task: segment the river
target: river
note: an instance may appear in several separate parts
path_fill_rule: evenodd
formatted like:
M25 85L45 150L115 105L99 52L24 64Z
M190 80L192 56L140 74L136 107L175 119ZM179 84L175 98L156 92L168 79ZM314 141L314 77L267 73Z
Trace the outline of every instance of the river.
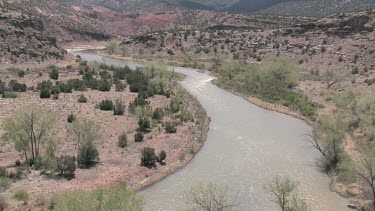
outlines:
M316 164L320 157L317 151L306 141L305 134L313 129L303 121L287 115L263 109L250 103L242 98L217 87L211 83L212 77L205 73L200 73L193 69L188 68L174 67L175 71L186 75L185 80L181 82L182 86L198 99L211 118L210 129L205 143L201 150L188 165L160 181L139 192L146 198L146 210L154 211L158 210L171 211L186 207L183 196L186 189L192 184L211 181L228 187L231 197L236 198L237 205L234 210L247 210L262 211L279 210L270 199L269 194L265 192L264 187L275 175L288 176L300 182L299 190L305 197L313 210L321 210L334 211L349 210L346 206L349 201L329 190L330 178L324 173L320 171ZM138 65L132 62L127 62L105 58L101 56L86 53L69 51L75 54L79 54L84 60L103 62L109 64L128 65L133 68Z

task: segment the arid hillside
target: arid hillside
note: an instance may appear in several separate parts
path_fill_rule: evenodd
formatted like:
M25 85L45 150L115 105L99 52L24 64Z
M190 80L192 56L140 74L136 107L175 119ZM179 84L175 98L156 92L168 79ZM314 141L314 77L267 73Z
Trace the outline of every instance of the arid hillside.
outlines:
M40 62L51 59L58 60L63 59L66 52L57 46L56 40L53 36L49 36L46 32L43 22L36 17L17 12L18 11L7 9L0 1L0 50L0 63L7 64L27 62L32 60Z

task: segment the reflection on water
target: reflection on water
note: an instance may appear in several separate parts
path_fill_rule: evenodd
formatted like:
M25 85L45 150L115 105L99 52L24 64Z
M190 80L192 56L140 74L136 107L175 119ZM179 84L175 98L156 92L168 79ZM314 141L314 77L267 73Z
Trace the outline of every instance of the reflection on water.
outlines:
M262 187L276 175L286 175L300 181L300 190L307 199L313 210L319 210L336 211L347 210L346 205L347 201L336 194L329 191L330 178L316 167L316 162L320 155L305 141L304 135L312 129L302 121L289 116L260 108L248 102L242 98L225 91L217 87L210 82L214 78L204 73L199 73L195 70L187 68L174 67L175 71L185 74L187 78L180 84L200 101L212 120L206 142L202 149L188 165L170 176L140 192L146 199L146 210L169 210L173 211L185 207L183 196L186 189L192 184L203 181L211 181L228 186L232 196L236 197L239 205L235 210L250 210L259 211L278 210ZM103 62L103 57L79 52L83 59ZM128 65L134 68L138 66L136 63L105 59L106 64L113 64Z

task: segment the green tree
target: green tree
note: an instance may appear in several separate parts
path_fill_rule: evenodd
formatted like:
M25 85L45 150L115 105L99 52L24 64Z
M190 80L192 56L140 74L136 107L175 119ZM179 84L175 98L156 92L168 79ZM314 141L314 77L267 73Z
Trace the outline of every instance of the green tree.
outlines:
M96 148L93 143L97 136L100 127L93 122L84 120L86 121L81 122L79 121L75 121L70 125L69 129L69 133L73 139L77 144L78 148L78 152L77 161L80 166L85 167L91 165L93 161L98 159L99 158L99 154Z
M40 155L40 149L44 144L50 135L51 130L54 122L55 122L55 116L50 112L45 111L37 107L29 107L17 111L12 117L5 119L4 123L5 127L6 135L13 141L16 150L23 153L25 157L28 168L29 163L28 155L29 149L33 160Z
M109 54L114 54L116 51L118 47L118 42L114 40L111 40L107 45L107 47L106 45Z

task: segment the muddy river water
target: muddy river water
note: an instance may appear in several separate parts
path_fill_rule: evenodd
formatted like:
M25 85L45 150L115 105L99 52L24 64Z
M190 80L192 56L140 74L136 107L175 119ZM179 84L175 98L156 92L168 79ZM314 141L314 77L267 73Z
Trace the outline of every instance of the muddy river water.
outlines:
M304 121L279 113L263 109L250 103L242 98L232 94L216 86L211 83L212 77L205 73L200 73L193 69L188 68L174 67L175 71L187 75L186 79L181 82L182 86L198 99L211 118L210 129L205 143L201 150L188 165L160 181L139 192L146 198L146 210L174 211L186 207L183 196L186 189L192 184L211 181L227 186L231 196L235 198L239 205L233 210L248 210L261 211L278 210L264 189L264 185L276 175L286 175L300 182L300 191L305 197L313 210L321 210L334 211L349 210L346 206L348 201L329 190L330 178L324 173L320 171L316 164L320 155L306 141L305 134L312 130ZM79 55L86 60L94 60L111 64L128 65L135 68L135 63L110 59L95 55L79 52L72 52Z

